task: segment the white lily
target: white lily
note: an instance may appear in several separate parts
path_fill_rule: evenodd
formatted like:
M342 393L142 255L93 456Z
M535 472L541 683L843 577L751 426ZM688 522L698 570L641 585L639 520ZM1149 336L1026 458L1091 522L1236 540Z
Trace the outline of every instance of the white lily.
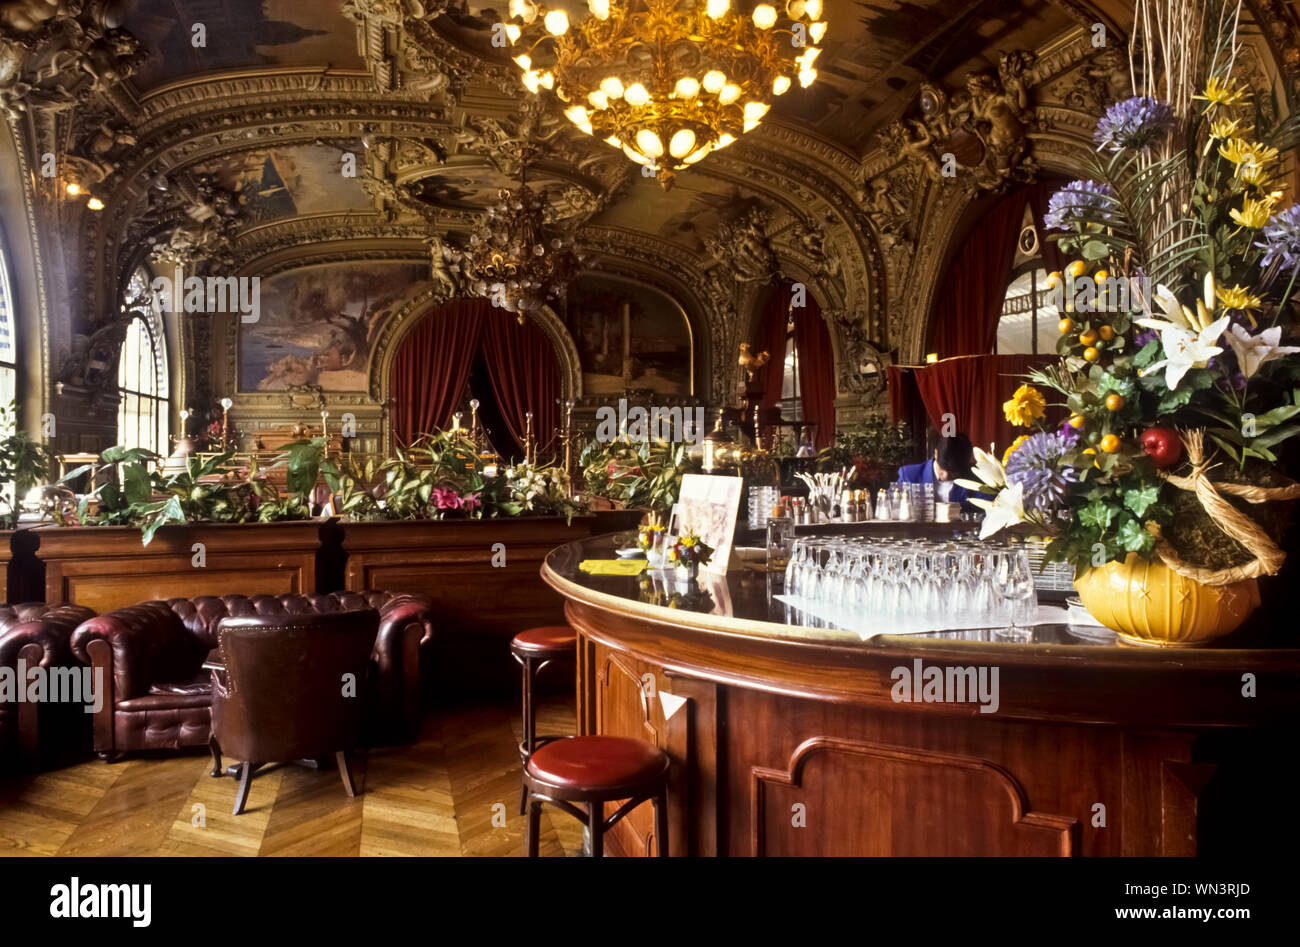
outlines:
M1146 375L1166 366L1165 384L1170 390L1174 390L1188 371L1193 368L1205 367L1209 359L1223 351L1221 347L1214 345L1229 324L1230 318L1225 316L1203 328L1198 333L1166 321L1154 319L1137 319L1137 324L1159 331L1166 358L1143 369L1141 374Z
M1194 316L1189 308L1180 305L1174 293L1166 285L1160 284L1154 290L1154 302L1158 304L1169 322L1184 328L1200 328L1193 325ZM1148 318L1155 318L1155 313L1151 306L1152 301L1144 296L1141 299L1141 305ZM1138 280L1139 292L1141 284Z
M1280 346L1282 327L1276 326L1265 330L1252 337L1242 326L1234 324L1225 338L1235 353L1242 372L1246 378L1252 377L1264 363L1289 354L1300 352L1300 347L1288 346Z
M974 458L973 471L983 484L994 487L1000 487L1006 484L1006 475L1002 464L997 458L977 447L973 448Z
M993 500L970 498L971 503L985 510L985 516L980 529L979 538L983 540L1005 528L1028 521L1024 510L1024 497L1023 484L1015 483L1001 490Z

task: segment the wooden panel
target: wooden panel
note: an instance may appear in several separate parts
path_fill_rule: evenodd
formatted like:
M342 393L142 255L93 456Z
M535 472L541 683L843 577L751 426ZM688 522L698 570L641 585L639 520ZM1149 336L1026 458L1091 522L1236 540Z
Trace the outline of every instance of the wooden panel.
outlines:
M663 738L663 713L657 697L657 689L668 681L648 665L623 655L612 654L608 649L598 649L596 655L596 727L598 733L639 739L665 749ZM636 856L657 854L652 806L647 801L626 816L607 833L606 842L612 853ZM617 806L606 803L606 815L611 814Z
M1054 856L1074 854L1075 819L1066 816L1029 812L1022 786L1008 773L988 760L817 736L800 744L785 770L751 768L752 854L779 856Z
M149 600L203 595L315 593L315 560L321 524L318 520L278 524L206 525L163 527L148 547L141 546L139 530L113 527L36 529L40 544L36 554L45 566L45 601L71 601L103 612ZM202 544L201 566L195 564L195 544Z

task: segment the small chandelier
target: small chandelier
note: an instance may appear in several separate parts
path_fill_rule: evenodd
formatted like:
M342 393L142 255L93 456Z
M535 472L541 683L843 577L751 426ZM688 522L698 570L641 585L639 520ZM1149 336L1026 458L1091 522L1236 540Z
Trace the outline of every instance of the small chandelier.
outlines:
M824 0L788 0L781 15L773 4L738 0L749 12L732 8L733 0L587 0L590 14L572 30L565 10L548 9L533 0L510 0L506 34L528 90L552 89L565 105L564 114L578 128L621 150L633 161L653 169L662 187L670 187L675 174L758 126L776 97L786 92L796 80L805 88L817 78L814 64L828 24L820 20Z
M477 296L490 299L493 305L517 314L520 324L524 323L526 315L541 308L548 301L561 298L580 265L571 234L551 230L545 223L547 200L545 192L537 192L526 186L526 168L519 187L498 191L499 203L489 208L483 231L472 233L464 250L445 246L443 252L448 262L458 269L469 291Z

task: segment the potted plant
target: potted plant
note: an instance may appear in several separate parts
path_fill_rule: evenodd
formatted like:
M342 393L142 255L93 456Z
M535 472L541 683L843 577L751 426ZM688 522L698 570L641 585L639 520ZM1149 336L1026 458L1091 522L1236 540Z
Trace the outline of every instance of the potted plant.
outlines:
M25 432L18 429L16 404L11 402L6 406L0 406L0 431L11 431L0 439L0 528L11 530L16 527L24 501L30 490L48 479L54 455L45 444L34 441Z
M697 579L699 567L708 564L712 558L713 548L707 544L696 534L690 531L684 531L674 542L669 545L666 556L668 563L674 567L679 585L688 585Z
M1300 270L1300 205L1279 209L1283 189L1281 156L1297 143L1297 120L1270 127L1256 95L1234 75L1238 41L1233 21L1203 10L1206 42L1162 49L1161 87L1112 105L1098 123L1090 180L1075 181L1052 197L1045 222L1063 249L1080 257L1048 279L1062 301L1058 365L1035 372L1004 407L1008 421L1036 429L1014 442L1002 461L978 450L976 472L988 497L982 537L1018 522L1052 538L1047 555L1076 564L1076 587L1090 612L1130 642L1171 646L1196 645L1233 631L1259 603L1256 578L1277 573L1286 555L1277 544L1300 488L1284 473L1281 452L1300 429L1300 346L1285 344L1295 326L1293 292ZM1043 424L1047 391L1071 412L1068 421L1055 431ZM1195 86L1169 85L1170 75L1194 76Z

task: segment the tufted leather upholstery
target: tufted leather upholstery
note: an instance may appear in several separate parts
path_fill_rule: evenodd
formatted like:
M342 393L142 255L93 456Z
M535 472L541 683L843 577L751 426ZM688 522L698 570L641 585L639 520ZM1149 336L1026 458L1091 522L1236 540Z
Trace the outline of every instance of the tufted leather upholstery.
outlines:
M330 614L373 607L380 615L380 626L370 655L373 677L370 722L377 737L412 740L419 719L419 652L433 636L432 601L425 595L371 591L306 595L208 596L149 602L121 609L83 623L73 634L71 644L74 656L85 663L102 665L114 691L95 721L95 751L108 756L139 749L170 749L208 744L211 716L211 685L200 672L206 656L218 647L217 629L222 619Z
M78 624L94 616L94 612L82 606L60 604L28 603L16 605L0 605L0 665L17 671L18 660L21 656L29 667L37 664L46 668L75 666L69 646L70 635ZM34 752L38 745L40 720L43 710L42 706L25 703L0 703L0 747L7 747L18 741L27 752Z

